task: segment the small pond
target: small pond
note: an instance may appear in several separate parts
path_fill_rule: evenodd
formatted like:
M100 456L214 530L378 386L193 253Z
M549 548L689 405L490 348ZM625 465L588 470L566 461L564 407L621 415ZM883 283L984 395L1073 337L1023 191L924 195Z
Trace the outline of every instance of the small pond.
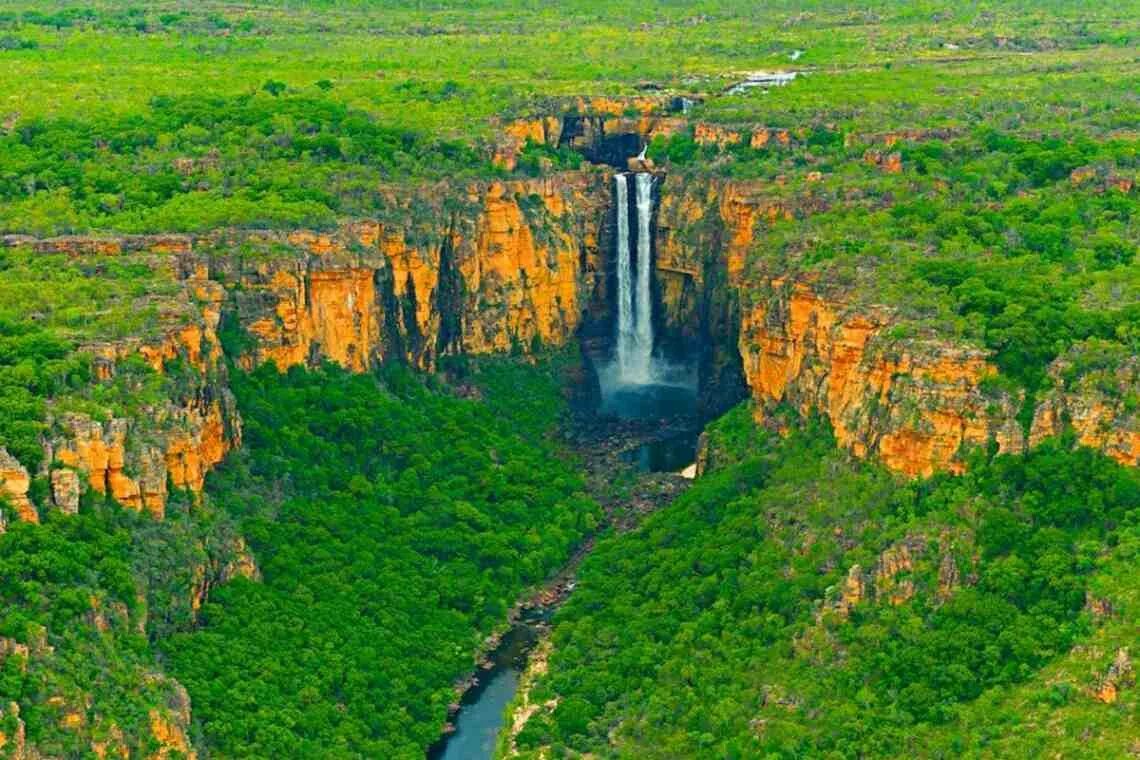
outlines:
M622 460L634 465L642 472L678 472L695 462L698 439L697 432L686 431L668 437L644 443L621 453Z

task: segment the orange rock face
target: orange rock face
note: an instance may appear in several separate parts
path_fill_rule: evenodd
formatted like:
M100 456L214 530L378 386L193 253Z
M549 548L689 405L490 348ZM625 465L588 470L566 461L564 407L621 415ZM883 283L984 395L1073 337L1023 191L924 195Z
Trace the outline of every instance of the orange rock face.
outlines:
M183 716L173 716L165 715L157 709L151 709L148 716L152 735L159 744L159 748L149 756L151 760L164 760L171 757L185 758L185 760L196 760L198 754L191 749L190 743L185 732L185 726L189 721L189 715Z
M563 345L575 340L585 311L596 309L606 266L598 247L610 200L610 171L588 169L539 179L381 189L383 218L347 223L334 232L218 233L193 240L184 236L54 239L19 243L78 256L143 251L170 256L186 290L186 308L157 335L86 346L98 381L110 381L122 360L139 355L160 374L175 359L198 372L193 389L134 418L96 421L82 414L53 417L53 437L46 445L52 501L61 511L74 512L84 487L112 496L127 507L163 515L169 483L198 493L208 472L240 441L240 423L225 384L219 329L223 302L231 303L248 340L238 361L247 368L270 360L280 368L331 360L353 371L365 371L394 354L425 370L449 353L527 352L534 345ZM677 330L694 321L713 264L734 299L709 334L735 335L746 379L761 416L778 403L828 416L840 444L859 456L877 456L888 468L914 477L962 467L962 448L995 442L1003 452L1024 449L1025 439L1014 419L1019 399L982 393L982 381L995 371L982 351L940 340L891 338L889 309L850 306L842 294L823 292L811 281L784 282L748 258L767 228L811 212L817 185L793 198L778 182L680 179L662 183L656 242L657 279L666 323ZM1140 465L1140 416L1123 405L1139 373L1125 367L1120 393L1097 395L1106 378L1071 388L1061 382L1039 402L1030 439L1034 444L1072 423L1082 443L1102 449L1122 463ZM658 101L600 100L580 103L581 111L647 134L670 127ZM0 486L20 519L38 520L26 469L10 457L0 457ZM785 145L794 139L786 129L736 130L697 124L700 141ZM505 133L518 148L528 140L556 142L561 120L541 118L509 124ZM901 155L870 148L864 158L887 171L901 171ZM226 247L262 244L266 254L247 258ZM877 138L886 147L920 136L900 132Z
M722 147L742 143L744 138L740 131L713 124L699 123L694 126L694 141L702 145L715 145Z
M168 482L196 493L202 490L206 472L222 460L226 453L240 442L240 426L230 393L224 384L221 346L216 334L223 294L218 284L206 280L199 271L188 284L200 308L197 322L175 326L152 342L130 340L94 347L98 379L113 377L116 363L134 354L141 355L156 372L163 373L168 362L178 359L197 371L198 392L190 393L183 402L166 401L149 410L146 419L113 418L101 423L84 414L66 413L55 419L54 426L60 432L47 447L53 461L67 468L54 470L51 477L53 503L66 513L77 510L82 478L94 492L108 495L129 509L146 510L159 519L164 515Z
M1042 394L1036 408L1030 435L1030 445L1037 445L1047 437L1060 435L1068 425L1075 431L1079 443L1102 451L1123 465L1140 466L1140 412L1128 402L1140 386L1140 359L1134 356L1116 357L1109 370L1097 370L1069 382L1064 377L1075 359L1083 352L1098 350L1097 341L1074 345L1068 354L1056 360L1049 370L1053 387Z
M914 596L915 590L913 581L907 578L899 579L899 575L912 571L915 566L911 548L906 541L890 547L881 553L874 571L874 586L877 599L884 599L894 606L904 603Z
M818 410L830 419L838 442L858 456L877 455L887 467L910 476L926 476L938 470L960 471L962 446L985 445L992 437L1003 452L1023 448L1022 434L1013 420L1013 399L986 399L978 389L982 380L995 371L981 352L939 341L893 342L884 335L890 317L884 312L852 310L840 300L822 299L808 284L771 281L773 296L746 308L739 340L745 375L761 416L769 406L786 401L804 414Z
M868 164L879 167L888 173L901 173L903 166L901 153L897 152L885 153L879 150L869 149L864 153L864 161Z
M726 263L728 273L734 284L740 284L739 278L743 272L747 255L753 248L764 227L794 219L794 210L790 205L770 193L771 186L761 181L713 181L670 192L662 191L658 240L658 269L692 272L699 277L704 245L714 245L722 249L718 254ZM715 239L703 240L696 244L673 231L705 227L711 218L724 233Z
M327 358L355 371L365 370L395 350L421 369L432 369L439 355L460 350L475 354L529 347L534 342L560 346L572 338L579 322L581 292L587 287L582 262L596 254L596 230L608 196L603 175L580 174L574 177L492 183L470 187L462 197L401 198L392 201L409 205L406 223L360 222L331 235L292 234L289 243L303 247L296 257L262 263L239 276L250 307L238 306L245 329L257 340L241 362L247 367L271 360L281 368ZM434 203L441 213L419 219ZM459 211L447 212L442 201L462 206ZM266 299L275 305L270 309L261 308Z
M13 758L13 760L28 760L26 733L25 725L20 716L20 709L18 703L9 701L5 707L0 707L0 719L7 719L16 725L11 733L0 730L0 752L3 752L5 757Z
M547 116L512 121L504 127L501 138L496 145L493 160L495 164L510 171L516 167L518 155L528 142L543 145L557 146L562 128L562 119L554 116Z
M35 523L39 522L38 514L28 495L30 488L30 477L28 472L20 463L4 449L0 447L0 494L4 495L14 508L17 516L21 520Z
M114 419L105 424L94 421L84 415L67 415L59 423L65 434L56 442L55 452L58 463L86 473L88 486L98 493L108 495L124 506L136 510L146 509L157 518L163 517L167 498L167 477L176 486L196 493L201 491L207 470L219 462L236 441L225 435L220 402L215 402L204 410L193 408L182 410L177 415L197 430L190 432L175 430L165 436L165 445L143 445L139 451L128 454L128 439L138 421ZM70 512L70 504L60 495L68 485L54 492L59 507Z
M1128 648L1121 647L1117 650L1114 658L1107 671L1098 681L1092 692L1093 698L1105 704L1113 704L1117 702L1122 690L1135 685L1136 677Z
M577 200L564 197L553 183L540 183L525 187L495 183L487 191L483 204L484 211L478 225L474 256L464 257L459 266L465 287L481 296L478 308L499 314L506 321L470 318L463 343L467 352L478 353L509 350L513 342L528 342L536 338L548 345L562 345L573 336L580 317L578 264L589 239L576 239L573 233L556 222L568 214L567 202ZM517 199L526 191L532 207L528 216ZM552 220L543 225L544 217Z

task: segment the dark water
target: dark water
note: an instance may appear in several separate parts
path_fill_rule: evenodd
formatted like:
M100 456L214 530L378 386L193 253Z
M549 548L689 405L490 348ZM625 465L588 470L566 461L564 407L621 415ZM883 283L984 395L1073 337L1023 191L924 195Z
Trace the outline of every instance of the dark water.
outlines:
M477 671L479 683L464 694L459 712L453 720L456 730L428 749L428 760L482 760L491 758L499 733L506 721L505 710L517 691L521 674L526 666L528 654L538 640L539 629L549 620L552 610L536 610L525 613L521 620L504 635L499 645L489 657L494 667Z
M604 389L600 413L612 415L625 419L668 419L692 414L696 404L696 392L694 387L683 385L648 384L650 385L617 385Z
M622 453L622 457L625 461L635 465L640 472L676 472L686 467L695 461L698 438L697 432L686 431L666 438L645 443Z

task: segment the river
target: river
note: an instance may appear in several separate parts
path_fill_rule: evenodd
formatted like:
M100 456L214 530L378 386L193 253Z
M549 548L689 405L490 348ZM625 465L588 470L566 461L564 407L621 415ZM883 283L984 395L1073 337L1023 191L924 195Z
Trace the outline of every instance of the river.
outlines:
M455 730L444 737L428 751L428 760L485 760L492 757L498 736L507 719L506 708L516 693L521 675L526 666L528 657L553 612L553 606L525 610L518 621L502 638L498 646L488 656L487 663L490 667L483 667L477 672L478 683L464 694L454 724Z
M506 708L514 698L532 650L546 631L553 613L572 591L577 566L593 547L594 541L590 538L575 554L559 574L542 591L523 604L516 621L474 674L477 680L461 697L458 711L451 719L453 728L427 751L428 760L491 760L501 732L509 719ZM690 414L695 403L695 394L691 387L661 384L646 386L623 386L609 390L602 414L612 422L617 421L618 434L604 435L610 452L599 456L592 465L611 477L616 470L628 469L645 477L658 477L676 482L681 479L671 474L691 463L695 455L697 432L692 426L672 426L666 422ZM628 428L622 426L631 420L646 423ZM621 530L621 521L614 521L612 527ZM660 496L660 487L652 491ZM609 519L615 516L607 509Z

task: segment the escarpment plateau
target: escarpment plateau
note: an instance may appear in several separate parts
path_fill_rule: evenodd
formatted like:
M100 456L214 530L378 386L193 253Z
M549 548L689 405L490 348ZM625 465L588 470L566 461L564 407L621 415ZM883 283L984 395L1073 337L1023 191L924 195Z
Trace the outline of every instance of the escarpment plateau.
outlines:
M227 385L226 356L245 369L270 361L280 369L329 361L360 372L394 360L432 371L450 356L504 352L526 355L544 347L604 345L612 332L613 168L588 163L581 169L534 178L382 188L383 205L374 218L347 220L334 230L220 231L211 234L35 239L10 236L5 243L41 252L62 252L76 260L133 255L161 262L175 287L161 298L161 328L155 335L86 344L96 383L114 383L124 367L140 361L164 382L160 398L123 413L49 405L50 433L43 437L43 465L35 471L0 450L0 484L20 519L37 521L41 508L75 512L86 489L161 518L171 487L200 493L206 473L241 441L241 422ZM788 266L764 249L765 235L775 225L793 225L843 199L821 190L820 172L807 172L800 182L731 179L691 170L657 174L653 220L653 278L657 352L696 360L703 412L707 417L750 395L759 420L775 422L781 408L828 417L841 446L911 477L961 469L971 446L1014 453L1071 427L1080 441L1132 466L1140 462L1140 419L1130 401L1137 385L1134 357L1116 357L1084 370L1092 346L1076 347L1050 367L1051 384L1026 416L1024 395L992 381L998 370L986 349L904 324L891 304L868 302L842 281ZM628 156L632 144L676 130L685 118L651 99L633 107L603 100L579 102L575 117L523 119L504 128L501 156L514 157L529 142ZM698 128L698 142L762 142L794 149L807 131L753 127L730 134ZM867 137L867 145L890 148L910 132ZM895 153L880 168L895 172Z
M240 442L241 424L226 382L223 342L238 365L247 368L269 361L281 369L329 360L356 372L397 360L430 371L445 356L497 352L529 353L543 346L562 346L575 338L594 275L601 265L598 240L608 202L608 174L589 170L541 179L388 190L384 217L350 222L333 231L255 232L224 231L202 236L147 236L35 240L12 236L5 243L78 258L129 255L159 260L178 292L161 296L163 332L155 339L133 338L78 347L91 358L95 383L114 383L122 364L138 360L167 380L162 398L127 415L77 413L61 407L50 409L51 435L43 437L43 468L34 474L6 452L0 460L0 484L22 520L37 521L39 507L75 512L83 489L109 495L127 507L162 515L170 486L200 492L205 472ZM49 484L48 496L35 503L33 481Z

